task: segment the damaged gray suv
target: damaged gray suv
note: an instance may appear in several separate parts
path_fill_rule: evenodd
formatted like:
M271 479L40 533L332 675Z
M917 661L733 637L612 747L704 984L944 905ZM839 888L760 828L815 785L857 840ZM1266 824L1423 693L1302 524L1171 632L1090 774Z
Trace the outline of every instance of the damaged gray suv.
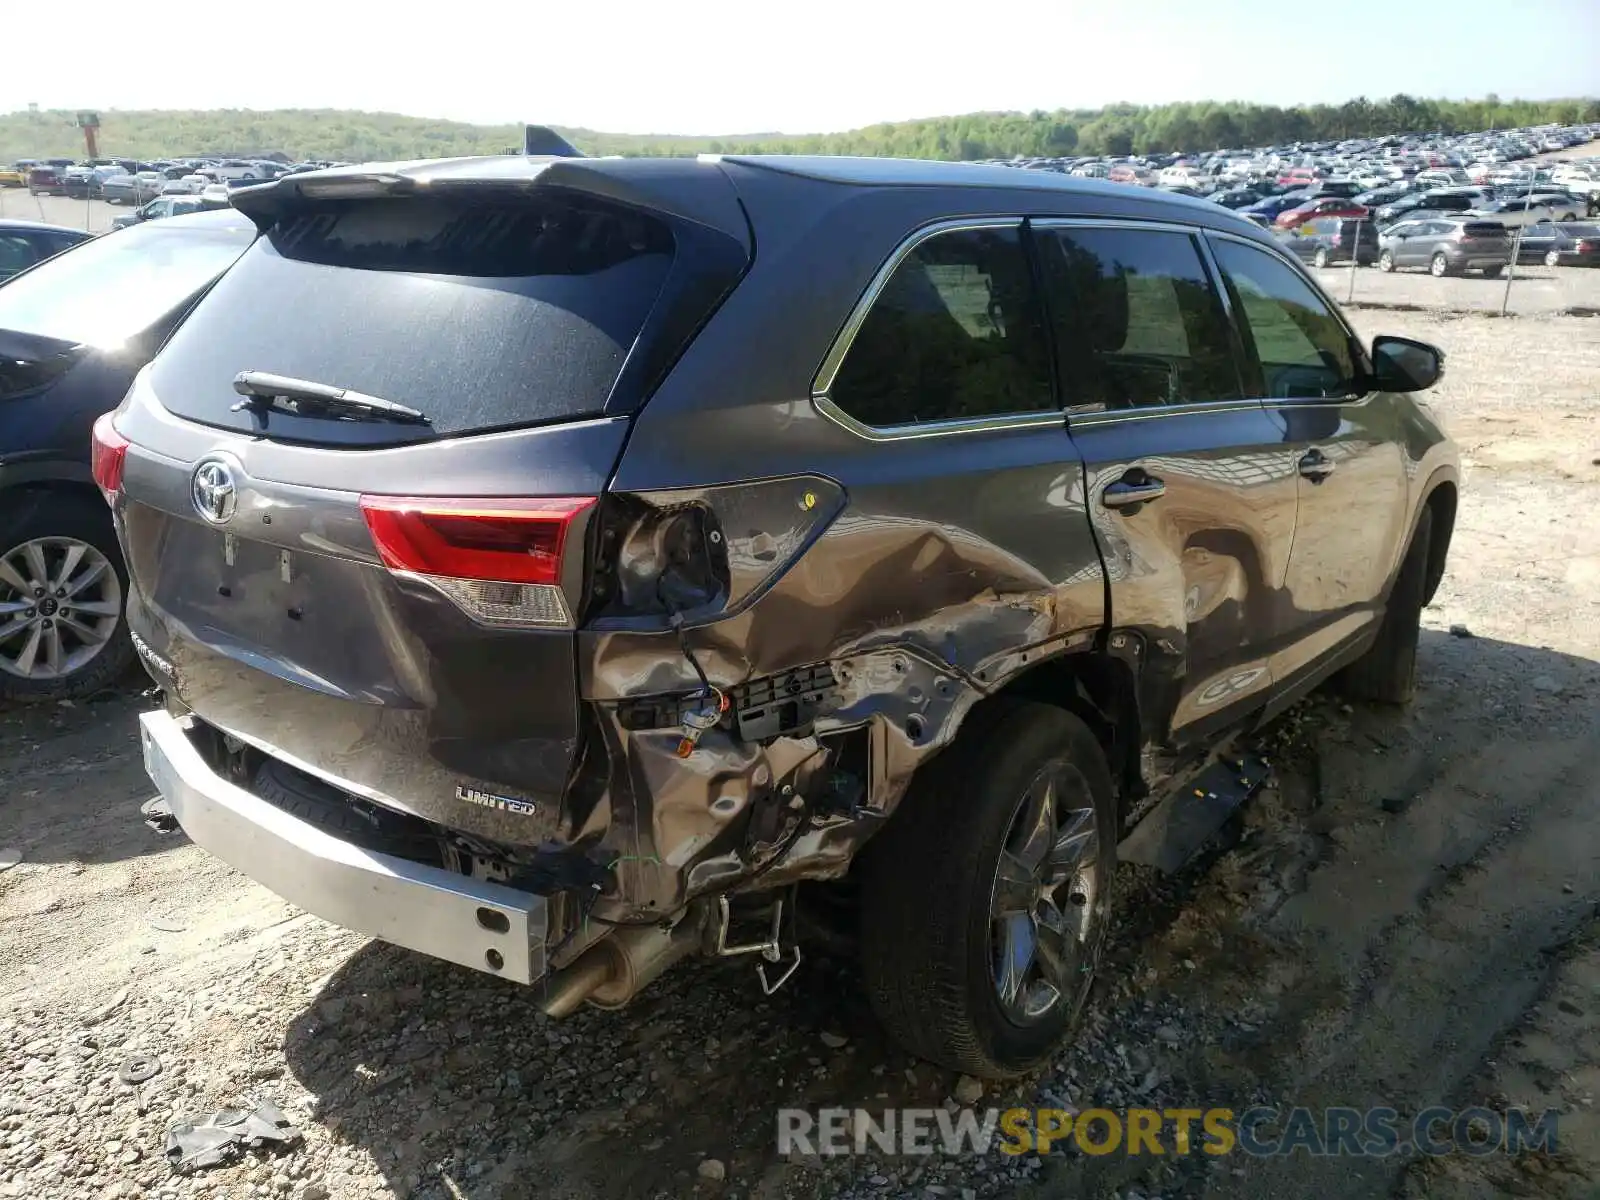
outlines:
M112 505L130 573L129 628L166 705L142 718L143 750L165 814L202 846L306 910L364 933L530 987L548 1013L622 1005L685 956L747 954L770 991L800 962L802 932L852 933L873 1006L890 1033L916 1054L986 1078L1016 1075L1051 1055L1084 1002L1106 931L1118 843L1154 820L1178 830L1211 752L1337 673L1351 695L1402 703L1412 693L1420 611L1441 577L1456 509L1458 457L1415 393L1440 377L1440 352L1399 337L1363 345L1319 286L1261 230L1217 206L1140 189L996 167L875 160L733 157L655 161L512 158L347 169L291 176L232 197L262 232L96 429L95 476Z

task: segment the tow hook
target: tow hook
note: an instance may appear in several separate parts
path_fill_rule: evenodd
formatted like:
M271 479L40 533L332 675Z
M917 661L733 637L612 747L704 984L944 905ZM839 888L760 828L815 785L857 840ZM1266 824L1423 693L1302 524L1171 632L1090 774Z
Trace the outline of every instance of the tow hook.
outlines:
M731 920L730 903L725 895L719 898L719 922L715 950L717 956L730 957L748 954L759 954L765 961L757 964L757 972L764 994L771 997L794 975L801 962L801 952L797 942L790 947L791 956L784 951L782 940L782 931L785 900L780 896L773 901L772 923L769 936L765 941L731 945L727 941ZM782 972L769 981L766 964L783 964Z

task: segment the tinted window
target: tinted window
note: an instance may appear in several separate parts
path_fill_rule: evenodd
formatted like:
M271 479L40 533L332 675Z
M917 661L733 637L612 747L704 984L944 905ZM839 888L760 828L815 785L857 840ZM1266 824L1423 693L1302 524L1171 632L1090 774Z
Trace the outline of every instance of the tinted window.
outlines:
M137 335L188 300L236 260L255 234L246 221L175 228L169 221L143 224L87 241L0 289L0 328L104 347L114 347Z
M897 266L865 318L829 391L834 403L857 420L878 427L1053 410L1047 347L1039 306L1017 228L951 231L921 241Z
M231 413L232 380L239 371L256 370L352 389L423 411L438 435L600 414L673 262L673 235L658 220L598 203L532 196L524 201L407 198L324 203L274 226L208 296L162 353L151 380L165 406L181 415L212 424L249 427L249 413Z
M1058 353L1064 402L1077 411L1102 411L1237 398L1242 394L1221 303L1205 271L1193 239L1181 233L1112 228L1041 231L1038 239Z
M29 239L20 235L0 233L0 279L14 274L33 264L37 256Z
M1265 398L1341 397L1349 392L1356 374L1349 337L1343 326L1300 273L1273 255L1239 243L1217 238L1212 247L1230 288L1236 311L1241 313L1247 343L1260 365Z

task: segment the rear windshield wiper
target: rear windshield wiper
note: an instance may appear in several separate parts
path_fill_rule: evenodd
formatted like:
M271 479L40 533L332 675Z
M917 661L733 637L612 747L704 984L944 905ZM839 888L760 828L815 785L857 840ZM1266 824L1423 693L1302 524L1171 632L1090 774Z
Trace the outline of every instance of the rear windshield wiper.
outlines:
M231 411L249 410L263 414L275 408L301 415L319 412L351 419L384 420L405 423L428 424L429 420L422 412L401 404L378 397L314 381L302 380L254 370L245 370L236 375L232 386L244 399L233 405Z

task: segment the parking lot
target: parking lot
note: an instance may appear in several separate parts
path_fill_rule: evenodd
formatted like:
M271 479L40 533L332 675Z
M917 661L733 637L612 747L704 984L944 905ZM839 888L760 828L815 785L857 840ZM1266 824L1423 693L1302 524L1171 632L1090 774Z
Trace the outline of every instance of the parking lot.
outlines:
M1449 573L1424 619L1419 701L1402 715L1316 697L1278 722L1265 742L1276 775L1217 849L1175 881L1124 865L1117 882L1120 924L1082 1035L1040 1075L981 1102L1153 1106L1517 1104L1561 1110L1560 1151L1552 1156L1391 1160L1085 1157L780 1159L773 1148L778 1106L955 1105L968 1085L891 1047L865 1011L849 963L810 959L788 989L764 1001L748 960L680 967L627 1010L546 1022L527 994L482 976L350 935L300 913L181 839L147 830L135 810L148 795L133 720L146 701L130 691L70 705L0 710L0 849L20 858L0 882L0 1195L39 1197L161 1196L416 1197L625 1196L1277 1196L1592 1197L1600 1172L1600 831L1593 760L1600 720L1600 320L1554 311L1600 308L1600 272L1534 270L1513 291L1513 321L1453 310L1497 306L1500 283L1360 271L1356 296L1419 309L1352 308L1362 331L1417 335L1447 350L1449 374L1429 400L1463 447L1466 477ZM170 1174L162 1145L169 1124L257 1098L276 1102L306 1135L299 1149L185 1177ZM117 1079L134 1053L154 1055L160 1070L138 1086ZM1330 268L1323 278L1342 300L1347 272Z

